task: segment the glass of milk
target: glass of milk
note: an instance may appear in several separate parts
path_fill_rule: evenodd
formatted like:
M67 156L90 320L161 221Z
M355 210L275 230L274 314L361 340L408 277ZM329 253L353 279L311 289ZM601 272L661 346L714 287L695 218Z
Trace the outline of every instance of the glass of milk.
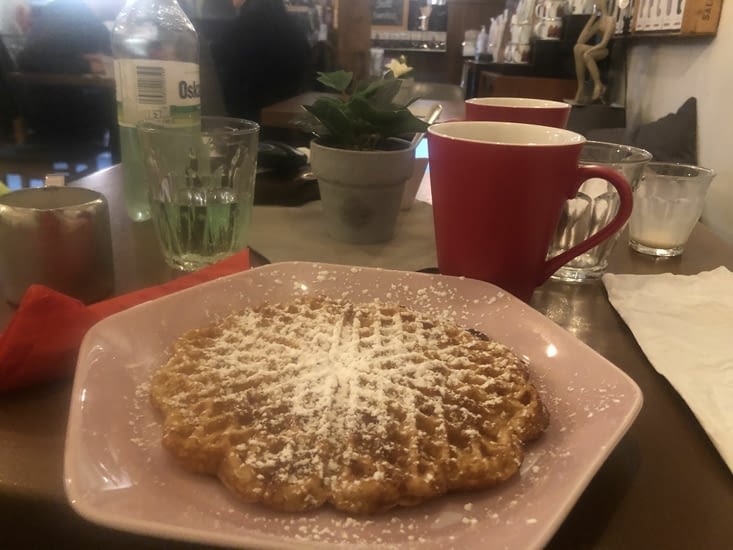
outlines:
M681 255L692 231L702 213L707 192L715 174L713 170L697 166L660 162L651 162L646 165L642 179L634 192L634 204L629 223L629 244L635 251L653 256L668 257Z

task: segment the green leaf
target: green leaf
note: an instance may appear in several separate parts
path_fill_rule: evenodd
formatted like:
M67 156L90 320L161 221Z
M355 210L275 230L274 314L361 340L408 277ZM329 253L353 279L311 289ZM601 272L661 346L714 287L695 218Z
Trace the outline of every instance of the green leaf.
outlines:
M317 81L326 86L340 93L345 93L349 86L353 78L353 73L342 70L328 72L330 73L319 72L318 75Z
M429 125L424 121L417 118L406 108L395 109L393 104L389 110L379 108L361 98L353 98L350 104L350 110L357 116L363 120L372 127L374 132L385 138L392 136L396 136L411 133L425 132Z
M300 113L289 121L294 127L308 134L313 134L317 137L328 135L328 131L324 124L313 114L305 110L304 112Z
M384 85L381 78L369 77L367 80L360 82L355 85L354 90L352 96L358 96L367 97L372 94L373 90L378 88Z
M359 117L376 125L393 123L398 117L400 112L393 110L383 109L361 97L353 97L350 102L350 110Z
M427 131L428 123L415 117L408 109L398 111L397 117L393 120L381 126L381 132L384 137L399 136L404 134L421 133Z
M393 79L391 80L382 80L383 85L376 89L370 98L373 103L383 108L390 108L395 97L399 92L402 85L402 81Z
M323 97L318 99L311 106L305 106L306 110L318 118L326 129L328 134L332 140L351 144L356 141L353 128L353 124L350 120L345 105L341 102L332 98Z

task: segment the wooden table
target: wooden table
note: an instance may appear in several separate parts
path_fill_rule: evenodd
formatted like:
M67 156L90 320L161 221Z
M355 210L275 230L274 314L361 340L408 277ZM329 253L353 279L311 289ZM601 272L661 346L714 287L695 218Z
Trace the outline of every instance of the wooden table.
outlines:
M610 305L601 283L574 285L550 281L536 291L531 304L628 373L644 392L644 407L633 425L599 470L547 548L556 549L621 549L629 548L662 549L729 549L733 534L733 476L680 396L650 365L629 330ZM95 526L78 517L67 504L63 491L62 460L71 380L0 395L0 548L76 547L81 548L183 548L195 546L141 537ZM80 180L76 183L99 190L107 196L111 206L117 286L117 293L168 280L173 274L163 263L149 222L135 224L127 220L121 201L120 169L115 167ZM655 273L670 272L690 274L724 265L733 270L733 250L703 226L696 227L684 256L673 259L655 259L634 253L620 241L610 260L610 272ZM13 311L4 303L0 307L0 321L5 325Z

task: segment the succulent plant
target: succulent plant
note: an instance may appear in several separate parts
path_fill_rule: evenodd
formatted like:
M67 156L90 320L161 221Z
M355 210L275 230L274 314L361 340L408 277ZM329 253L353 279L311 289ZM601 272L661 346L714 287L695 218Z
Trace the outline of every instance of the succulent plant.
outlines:
M311 105L303 105L307 112L298 118L297 125L319 138L322 144L331 147L358 150L395 149L395 138L411 139L414 134L427 131L428 123L414 116L408 107L418 98L413 98L403 103L395 100L402 87L403 80L397 78L392 70L387 70L382 76L359 83L353 83L353 73L342 70L319 74L318 81L339 94L321 96Z

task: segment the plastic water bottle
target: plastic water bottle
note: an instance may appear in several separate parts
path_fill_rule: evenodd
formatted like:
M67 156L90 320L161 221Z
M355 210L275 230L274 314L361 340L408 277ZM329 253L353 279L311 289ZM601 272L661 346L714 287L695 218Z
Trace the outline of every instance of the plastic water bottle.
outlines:
M112 46L114 59L120 143L125 203L131 220L140 221L150 218L150 207L144 175L143 161L135 124L144 120L159 120L187 126L200 124L201 109L200 103L199 54L198 36L192 24L176 0L128 0L116 18L112 34Z

